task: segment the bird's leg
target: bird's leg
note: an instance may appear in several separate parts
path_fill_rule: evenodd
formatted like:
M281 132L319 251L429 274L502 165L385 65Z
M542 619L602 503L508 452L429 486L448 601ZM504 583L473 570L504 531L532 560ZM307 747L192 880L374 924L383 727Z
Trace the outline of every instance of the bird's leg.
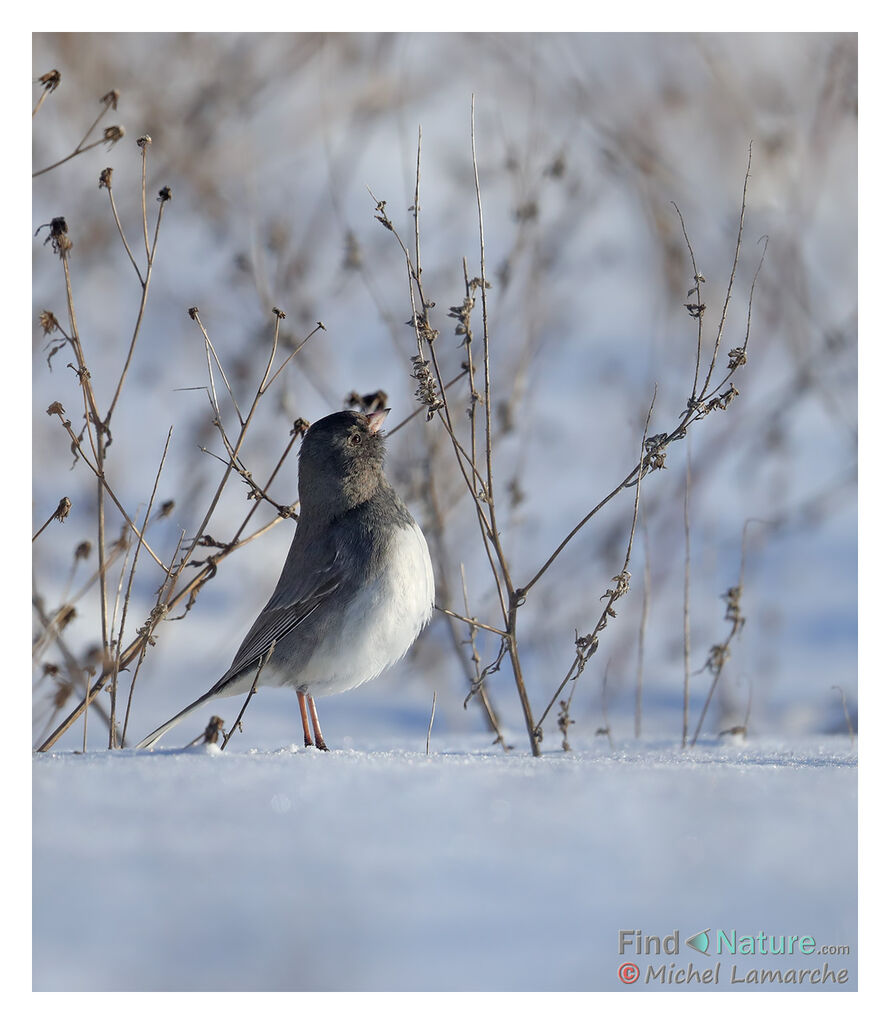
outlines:
M309 719L307 714L306 697L303 692L297 691L304 734L304 745L308 747L313 745L313 741L310 729Z
M322 735L319 722L314 698L310 696L308 699L309 710L311 717L315 740L315 746L319 749L325 751L329 749L326 745Z

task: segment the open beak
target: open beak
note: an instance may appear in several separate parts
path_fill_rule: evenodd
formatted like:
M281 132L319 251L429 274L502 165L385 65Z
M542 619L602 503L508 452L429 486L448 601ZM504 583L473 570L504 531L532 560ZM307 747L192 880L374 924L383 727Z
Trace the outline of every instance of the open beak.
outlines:
M367 414L369 428L372 433L376 433L382 428L384 421L391 410L389 408L380 410Z

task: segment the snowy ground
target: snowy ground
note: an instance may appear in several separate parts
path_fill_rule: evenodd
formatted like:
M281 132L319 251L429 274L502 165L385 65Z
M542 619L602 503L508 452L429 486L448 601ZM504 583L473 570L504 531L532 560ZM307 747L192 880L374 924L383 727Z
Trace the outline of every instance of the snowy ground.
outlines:
M420 738L414 750L246 750L213 754L212 750L35 755L33 769L33 986L35 990L628 991L716 987L646 979L648 967L705 970L721 962L720 990L857 988L857 754L846 737L702 745L683 755L673 741L608 745L593 736L574 753L493 753L482 736L475 747L435 733L429 757ZM704 956L685 945L685 939L706 929L741 935L812 936L816 946L849 946L850 954ZM825 962L840 980L826 984L732 985L753 969L822 969ZM618 950L621 930L662 937L679 932L679 951L647 956ZM626 961L638 965L642 975L633 987L620 983L617 968Z

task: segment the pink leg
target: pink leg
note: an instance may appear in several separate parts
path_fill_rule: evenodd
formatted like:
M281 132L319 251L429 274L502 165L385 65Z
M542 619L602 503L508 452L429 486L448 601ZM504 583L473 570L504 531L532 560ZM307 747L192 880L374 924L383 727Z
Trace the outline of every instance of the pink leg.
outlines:
M304 746L312 746L313 744L308 715L307 716L306 695L300 691L297 691L304 734Z
M315 746L319 749L325 751L329 749L326 745L322 735L319 722L314 699L310 696L308 699L309 710L311 717L315 740ZM307 737L307 745L308 743L308 735Z

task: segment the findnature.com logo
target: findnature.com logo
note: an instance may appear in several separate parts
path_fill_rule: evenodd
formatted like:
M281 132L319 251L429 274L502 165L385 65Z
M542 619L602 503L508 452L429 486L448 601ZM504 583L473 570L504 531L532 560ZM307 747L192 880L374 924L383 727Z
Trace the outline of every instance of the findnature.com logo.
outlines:
M782 957L800 955L818 957L850 955L850 947L846 945L819 945L813 936L805 935L739 934L736 929L729 930L708 928L690 935L685 941L685 946L704 956ZM748 968L732 962L724 973L723 981L733 985L846 985L849 980L849 969L835 968L824 959L821 964L806 968L775 965ZM643 984L678 985L720 985L722 961L716 961L710 966L690 962L686 967L676 963L648 964L644 974L633 961L625 961L618 968L619 979L626 985L634 984L642 978ZM619 930L618 953L623 956L634 955L639 957L678 956L681 949L679 929L665 936L647 935L637 930Z

